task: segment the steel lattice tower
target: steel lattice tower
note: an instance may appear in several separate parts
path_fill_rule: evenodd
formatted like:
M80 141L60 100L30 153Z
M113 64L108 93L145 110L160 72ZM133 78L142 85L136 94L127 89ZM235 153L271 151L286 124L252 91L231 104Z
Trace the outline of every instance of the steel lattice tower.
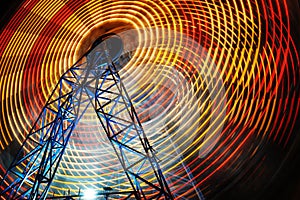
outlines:
M23 143L20 150L8 169L0 185L3 190L1 195L7 198L14 199L45 199L60 163L73 130L88 106L92 105L111 144L123 168L132 188L132 192L127 198L133 197L137 199L174 199L163 175L154 152L145 134L129 96L119 76L118 71L120 64L118 57L112 50L110 46L119 41L122 45L122 40L117 36L106 36L106 39L101 39L78 62L62 75L59 81L43 109ZM9 182L9 186L4 186Z

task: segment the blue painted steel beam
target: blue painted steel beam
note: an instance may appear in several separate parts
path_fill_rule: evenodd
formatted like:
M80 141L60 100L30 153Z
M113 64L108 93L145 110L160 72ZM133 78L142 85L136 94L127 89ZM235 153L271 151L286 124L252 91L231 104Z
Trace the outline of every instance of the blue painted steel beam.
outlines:
M93 106L104 130L120 162L133 190L136 199L174 199L156 159L155 153L147 138L125 87L118 73L119 66L113 64L118 62L117 58L120 54L120 50L112 51L112 44L118 43L119 38L114 36L103 40L66 72L62 76L22 145L16 157L8 169L0 185L6 188L0 194L6 198L15 199L46 199L48 193L57 170L64 153L70 137L79 120L89 106ZM8 179L14 178L13 183ZM113 51L116 55L111 55ZM86 62L83 61L85 57Z

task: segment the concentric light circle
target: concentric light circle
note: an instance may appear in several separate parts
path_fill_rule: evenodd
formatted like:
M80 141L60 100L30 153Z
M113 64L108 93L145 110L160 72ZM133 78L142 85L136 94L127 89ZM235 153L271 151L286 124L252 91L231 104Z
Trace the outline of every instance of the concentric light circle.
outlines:
M296 136L294 127L299 117L299 51L292 35L291 18L287 1L271 0L259 1L255 0L199 1L172 0L138 1L67 1L25 0L1 33L0 38L1 132L0 145L2 161L0 171L2 177L17 149L22 143L62 74L70 68L83 54L89 50L96 39L107 33L115 33L121 37L124 43L123 58L129 60L119 72L127 89L150 142L156 150L162 168L172 191L178 199L201 199L203 194L206 197L215 197L218 192L242 180L250 186L261 188L268 183L291 147ZM98 121L93 108L88 108L75 130L51 188L52 193L62 194L69 190L74 193L81 189L98 189L104 186L118 185L121 190L130 186L110 145ZM279 155L273 167L267 160L275 155ZM259 182L252 177L262 177ZM270 148L274 154L269 155Z

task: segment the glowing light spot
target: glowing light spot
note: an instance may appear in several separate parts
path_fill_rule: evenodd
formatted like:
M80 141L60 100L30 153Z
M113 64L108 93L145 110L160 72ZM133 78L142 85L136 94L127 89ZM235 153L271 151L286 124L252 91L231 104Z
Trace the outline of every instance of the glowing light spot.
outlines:
M92 200L96 199L97 195L97 194L96 190L89 188L90 189L86 189L83 194L83 199L86 200Z

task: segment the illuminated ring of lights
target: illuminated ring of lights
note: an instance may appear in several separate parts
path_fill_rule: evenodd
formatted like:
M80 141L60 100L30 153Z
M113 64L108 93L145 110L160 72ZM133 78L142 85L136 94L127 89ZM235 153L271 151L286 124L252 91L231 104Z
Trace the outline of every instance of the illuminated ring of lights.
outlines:
M246 149L242 149L255 137L287 147L291 144L295 122L299 112L299 94L295 93L299 78L299 59L296 47L290 34L289 13L287 4L280 1L227 1L223 3L212 3L205 1L190 3L183 1L119 1L113 2L81 1L56 2L29 0L24 2L1 34L0 42L1 69L0 74L2 119L1 124L1 151L15 140L17 144L21 144L52 90L62 74L90 47L95 39L106 32L116 32L120 34L129 30L135 30L137 46L133 47L126 46L135 43L125 38L125 49L132 50L132 58L121 72L136 108L141 111L140 118L150 135L151 141L159 150L158 156L163 160L162 165L172 190L180 196L190 199L197 194L195 187L200 188L205 194L210 192L210 180L219 171L237 161L242 154L254 156L260 143ZM112 152L105 150L110 148L104 135L97 134L101 129L92 111L88 111L83 121L79 123L78 127L70 142L70 147L63 159L54 184L55 189L59 189L60 183L69 185L72 192L84 186L93 187L106 181L105 177L111 177L111 184L117 182L126 185L122 171ZM178 177L190 179L194 187L186 188ZM147 128L152 120L157 127L151 130ZM141 78L134 82L129 75L137 75ZM182 165L190 168L190 172L183 171ZM147 107L147 102L156 105ZM6 170L1 165L1 174ZM174 79L180 80L174 86ZM147 113L148 117L144 118L143 113ZM68 190L62 187L60 192ZM155 123L158 118L161 123Z

